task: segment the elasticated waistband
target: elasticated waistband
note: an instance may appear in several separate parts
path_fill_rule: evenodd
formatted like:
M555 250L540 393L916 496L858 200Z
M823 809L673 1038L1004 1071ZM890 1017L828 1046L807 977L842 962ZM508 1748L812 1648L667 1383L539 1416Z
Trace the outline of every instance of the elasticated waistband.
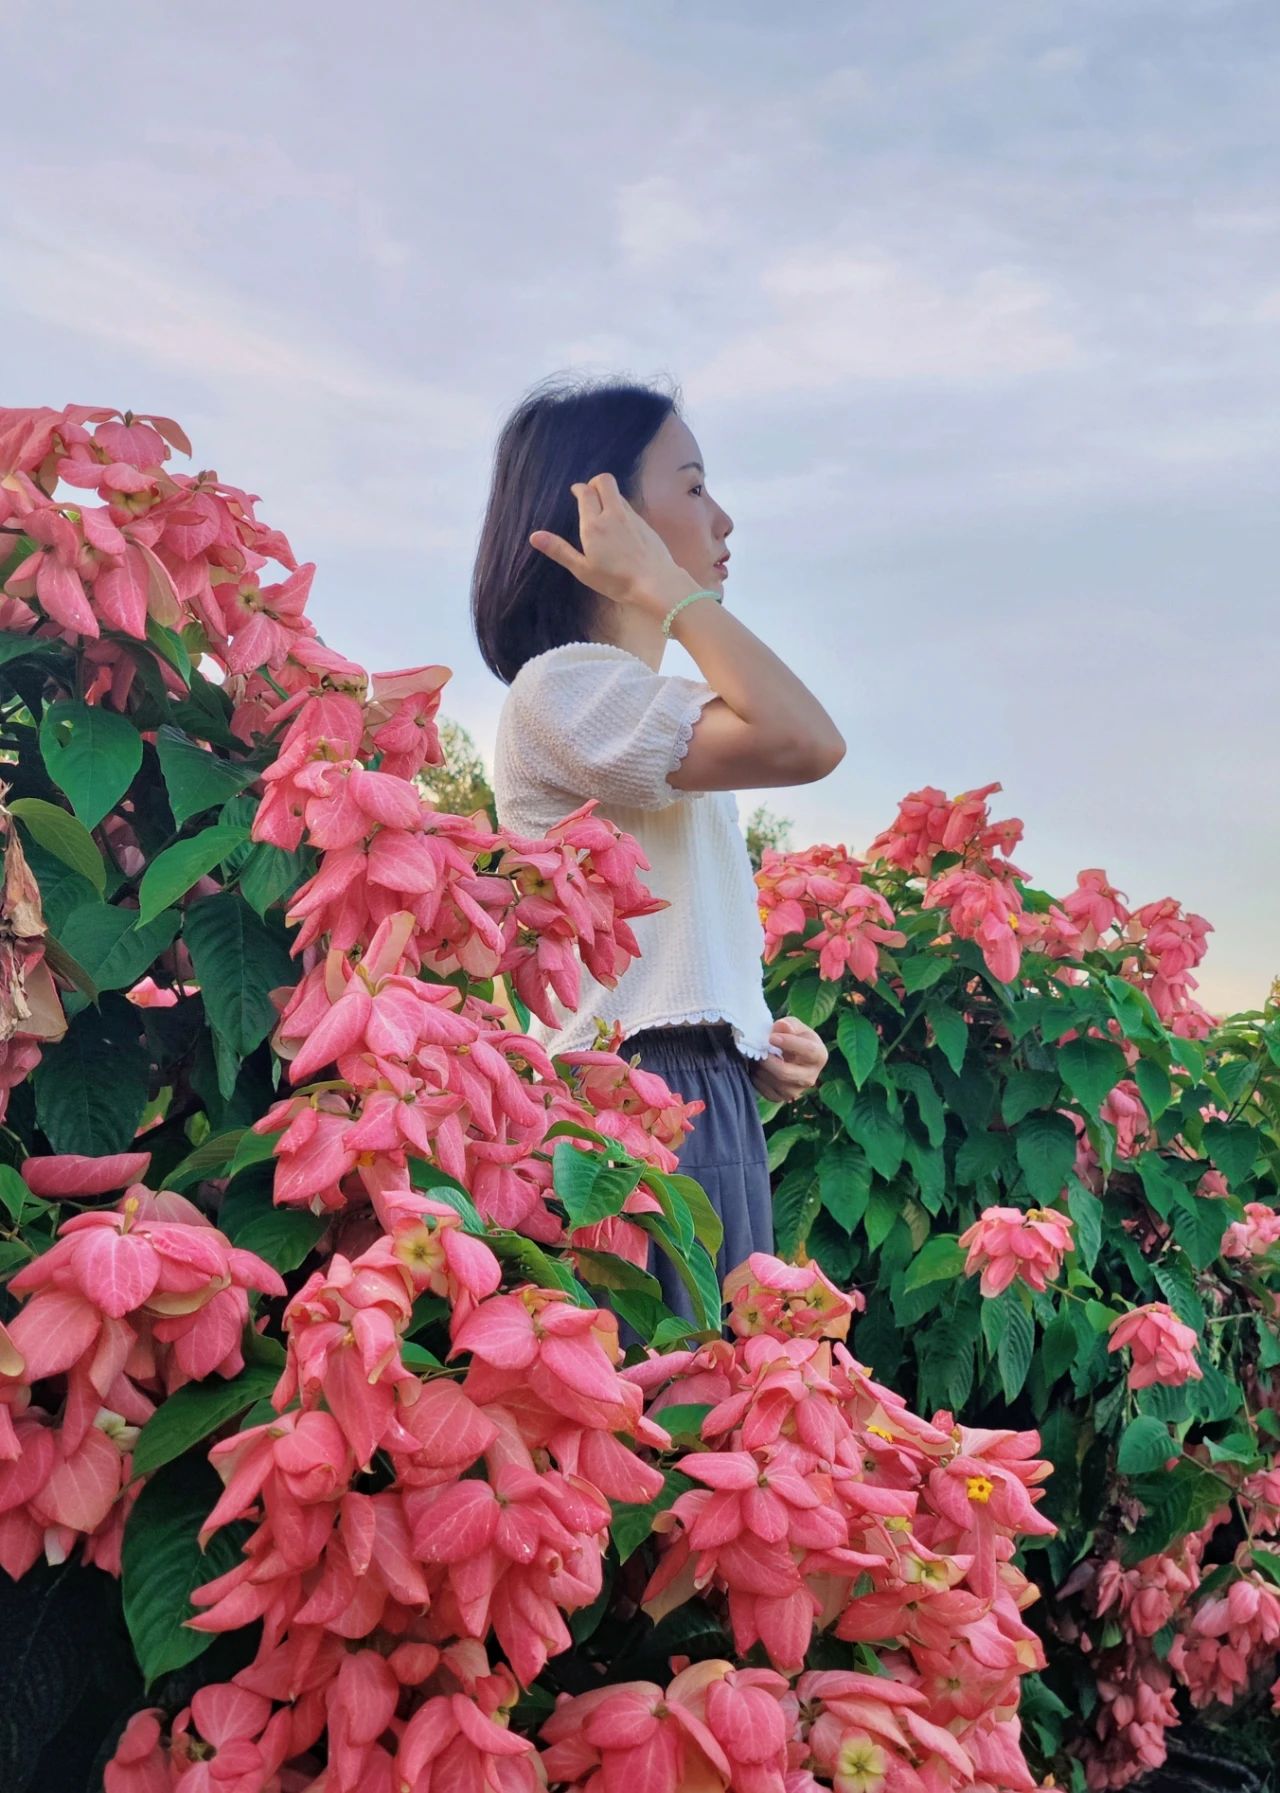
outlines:
M657 1057L670 1064L696 1064L740 1058L734 1039L732 1027L727 1023L704 1023L679 1026L657 1027L640 1031L625 1039L619 1049L621 1057L629 1058L639 1051L649 1060Z

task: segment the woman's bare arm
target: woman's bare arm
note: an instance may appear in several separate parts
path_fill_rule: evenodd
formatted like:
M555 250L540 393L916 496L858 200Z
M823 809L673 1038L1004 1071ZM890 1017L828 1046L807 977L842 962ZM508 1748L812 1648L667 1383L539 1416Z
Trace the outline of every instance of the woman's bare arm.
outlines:
M674 788L702 791L790 785L816 781L831 772L845 756L845 742L824 708L798 677L739 620L712 602L700 601L682 609L671 630L719 695L704 707L684 760L669 779ZM567 568L581 583L621 606L636 608L659 624L681 599L699 588L696 581L673 560L664 542L621 494L613 475L604 474L572 488L579 505L581 551L549 532L534 532L530 544Z

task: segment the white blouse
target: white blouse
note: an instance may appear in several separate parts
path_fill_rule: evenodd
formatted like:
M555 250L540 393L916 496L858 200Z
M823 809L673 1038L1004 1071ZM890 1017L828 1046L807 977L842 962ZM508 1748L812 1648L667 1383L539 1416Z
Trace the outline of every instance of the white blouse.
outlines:
M536 838L591 796L604 816L637 839L652 868L641 880L670 907L631 922L642 955L610 991L582 970L579 1006L573 1013L551 998L560 1026L553 1030L534 1019L530 1032L552 1052L591 1047L597 1017L632 1034L655 1026L727 1021L740 1051L751 1059L769 1056L772 1018L762 991L763 933L752 869L731 793L679 791L667 777L682 761L703 706L717 695L707 683L656 673L640 658L612 644L582 642L554 648L525 663L508 689L498 726L494 785L499 824L515 833Z

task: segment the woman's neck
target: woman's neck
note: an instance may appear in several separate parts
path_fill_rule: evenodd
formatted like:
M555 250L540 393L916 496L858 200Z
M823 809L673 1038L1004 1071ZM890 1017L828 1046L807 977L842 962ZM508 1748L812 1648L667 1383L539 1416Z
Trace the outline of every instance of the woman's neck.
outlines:
M618 604L602 598L598 602L593 635L595 639L624 649L645 662L656 672L660 669L666 645L659 623L634 607Z

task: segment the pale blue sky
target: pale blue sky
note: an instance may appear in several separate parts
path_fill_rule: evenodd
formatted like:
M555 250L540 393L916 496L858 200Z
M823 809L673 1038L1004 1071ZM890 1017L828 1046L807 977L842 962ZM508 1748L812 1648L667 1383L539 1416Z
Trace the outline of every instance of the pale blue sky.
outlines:
M845 765L820 786L771 794L800 842L841 838L863 847L909 787L1002 781L1029 834L1019 861L1051 888L1098 864L1137 902L1174 893L1216 924L1202 991L1218 1006L1258 1001L1280 963L1280 758L1276 495L1280 471L1280 8L1264 0L817 0L788 17L776 0L405 4L38 5L6 0L0 287L2 401L117 403L181 418L203 464L263 495L263 510L319 568L313 611L325 639L376 669L438 659L456 668L445 704L489 750L501 694L470 641L466 591L495 432L524 387L560 367L676 375L717 496L737 519L730 602L819 692L851 742Z

